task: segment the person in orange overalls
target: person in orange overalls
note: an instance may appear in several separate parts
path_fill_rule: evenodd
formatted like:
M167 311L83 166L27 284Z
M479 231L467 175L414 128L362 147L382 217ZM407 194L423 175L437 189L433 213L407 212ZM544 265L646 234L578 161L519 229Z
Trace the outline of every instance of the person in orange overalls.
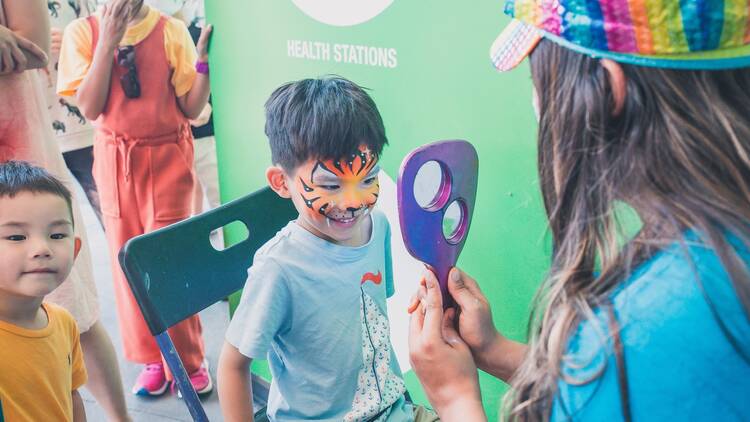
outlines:
M99 13L72 22L65 30L59 59L57 88L59 95L74 95L84 116L95 122L94 161L93 175L99 192L106 235L114 260L125 242L132 237L158 229L188 217L191 212L195 179L193 169L193 141L188 121L197 117L207 103L209 92L207 49L211 29L209 25L195 48L184 22L163 15L143 4L143 0L110 0ZM135 395L159 395L165 393L171 379L156 343L150 333L124 276L118 265L113 265L116 300L126 359L145 365L132 390ZM213 387L205 360L200 320L197 314L168 330L198 393L209 393Z

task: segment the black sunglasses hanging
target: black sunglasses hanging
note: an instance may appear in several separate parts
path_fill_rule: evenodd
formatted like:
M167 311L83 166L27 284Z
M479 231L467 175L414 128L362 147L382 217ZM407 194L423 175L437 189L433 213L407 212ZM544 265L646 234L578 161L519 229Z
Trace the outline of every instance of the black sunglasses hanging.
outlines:
M141 94L141 89L136 67L135 62L135 48L131 45L120 47L117 50L117 61L118 65L128 69L127 73L123 74L120 78L121 86L127 98L139 98Z

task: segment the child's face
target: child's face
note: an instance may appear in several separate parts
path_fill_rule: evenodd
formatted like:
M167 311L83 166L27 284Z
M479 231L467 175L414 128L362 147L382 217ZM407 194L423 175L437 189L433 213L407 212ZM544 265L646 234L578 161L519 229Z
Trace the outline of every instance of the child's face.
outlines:
M69 274L80 242L74 237L72 219L66 200L57 195L46 193L21 192L12 198L5 196L0 198L0 294L26 298L40 298L48 294L61 284Z
M287 181L293 202L300 215L300 223L317 235L338 244L359 244L363 233L363 225L367 216L376 203L379 195L378 166L378 157L362 144L357 154L335 160L310 160L297 167L293 175L287 175ZM369 239L369 231L363 240Z

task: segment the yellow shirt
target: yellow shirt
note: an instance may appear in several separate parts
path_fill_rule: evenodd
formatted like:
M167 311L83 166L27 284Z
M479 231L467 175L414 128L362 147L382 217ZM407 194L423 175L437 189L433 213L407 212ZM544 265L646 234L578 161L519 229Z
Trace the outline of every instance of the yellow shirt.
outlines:
M87 376L83 361L77 326L73 318L65 309L52 304L46 303L42 305L48 315L48 323L45 328L37 330L26 329L0 320L0 421L14 422L61 421L71 421L73 417L72 393L86 382Z
M66 96L73 96L90 68L93 58L93 53L92 45L93 39L91 27L85 18L80 18L68 25L64 32L58 65L57 93ZM181 21L170 17L165 24L164 33L164 40L166 56L172 71L171 81L177 97L183 96L191 89L196 77L195 64L197 57L197 51L185 24ZM128 27L119 46L134 45L145 39L152 31L158 22L161 15L157 9L149 8L147 15L140 22ZM94 13L95 18L100 21L101 13ZM140 72L148 69L139 69Z

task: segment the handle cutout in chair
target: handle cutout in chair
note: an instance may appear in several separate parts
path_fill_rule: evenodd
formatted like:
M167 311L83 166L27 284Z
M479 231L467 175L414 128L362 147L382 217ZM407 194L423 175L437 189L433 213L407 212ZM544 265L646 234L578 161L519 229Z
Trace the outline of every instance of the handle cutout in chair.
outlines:
M249 238L249 230L246 224L239 220L234 220L228 224L217 229L224 230L224 234L230 232L240 235L240 239L234 242L229 246L225 235L225 242L210 242L209 238L209 242L215 250L221 252L225 250L230 248L235 245L245 241Z

